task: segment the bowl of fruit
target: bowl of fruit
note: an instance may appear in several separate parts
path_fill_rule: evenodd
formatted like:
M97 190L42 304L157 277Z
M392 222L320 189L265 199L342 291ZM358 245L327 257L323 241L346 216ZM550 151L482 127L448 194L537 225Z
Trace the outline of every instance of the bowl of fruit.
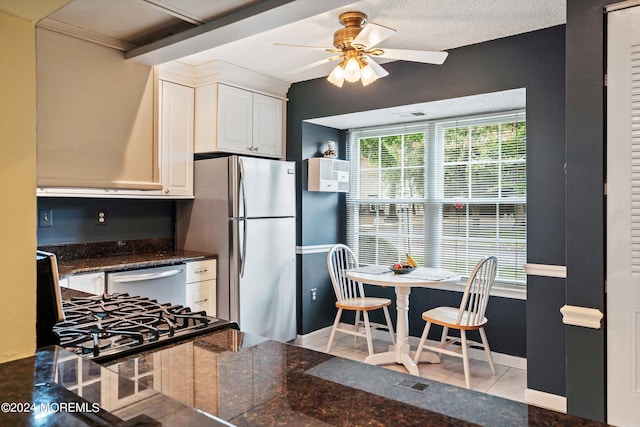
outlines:
M417 264L413 258L408 254L406 254L407 261L396 263L391 266L390 269L392 271L396 274L405 274L409 273L413 271L417 268Z

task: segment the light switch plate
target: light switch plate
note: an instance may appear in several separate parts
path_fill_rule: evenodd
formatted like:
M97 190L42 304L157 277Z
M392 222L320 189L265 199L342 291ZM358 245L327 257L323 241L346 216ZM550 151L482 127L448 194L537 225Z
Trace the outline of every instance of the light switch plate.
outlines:
M39 211L39 227L52 227L53 217L53 210L51 209L42 209L40 210Z

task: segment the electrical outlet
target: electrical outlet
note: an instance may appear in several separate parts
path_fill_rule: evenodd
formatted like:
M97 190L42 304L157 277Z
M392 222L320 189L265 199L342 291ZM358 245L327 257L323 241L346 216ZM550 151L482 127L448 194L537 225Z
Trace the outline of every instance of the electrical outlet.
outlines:
M317 288L312 288L310 291L310 299L312 303L316 302L317 300Z
M104 209L98 209L96 212L96 221L97 225L106 225L107 219L107 211Z
M53 217L53 210L51 209L41 209L43 210L39 210L39 227L52 227Z

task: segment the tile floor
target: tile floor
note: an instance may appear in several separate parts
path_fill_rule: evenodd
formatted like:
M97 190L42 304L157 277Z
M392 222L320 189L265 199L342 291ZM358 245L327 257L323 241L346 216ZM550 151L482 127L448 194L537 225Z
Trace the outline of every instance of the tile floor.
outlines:
M488 362L471 359L470 363L471 375L471 389L515 401L523 402L526 385L526 370L495 364L496 370L495 377L491 372ZM419 372L421 377L463 387L465 386L462 359L445 355L441 355L442 364L434 364L424 363L419 365ZM368 354L365 338L357 338L354 343L354 337L344 334L337 334L332 345L331 354L353 360L363 361ZM328 336L306 344L306 348L324 352L328 341ZM378 339L373 339L374 352L386 351L390 342ZM404 367L397 365L386 365L385 368L405 372Z

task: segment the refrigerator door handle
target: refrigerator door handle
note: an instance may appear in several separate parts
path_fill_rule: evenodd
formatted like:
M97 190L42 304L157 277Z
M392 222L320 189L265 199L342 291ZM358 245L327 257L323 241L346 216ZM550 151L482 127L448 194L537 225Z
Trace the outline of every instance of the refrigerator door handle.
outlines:
M242 193L242 206L243 212L242 217L247 218L247 204L246 189L245 180L244 163L242 158L238 158L239 166L239 173L240 177L239 182L239 189ZM238 211L238 215L240 218L240 214ZM246 230L246 225L245 228Z
M242 247L240 251L241 255L240 256L240 278L244 277L245 266L245 262L247 247L247 220L245 219L246 220L242 220L243 226L243 230Z

